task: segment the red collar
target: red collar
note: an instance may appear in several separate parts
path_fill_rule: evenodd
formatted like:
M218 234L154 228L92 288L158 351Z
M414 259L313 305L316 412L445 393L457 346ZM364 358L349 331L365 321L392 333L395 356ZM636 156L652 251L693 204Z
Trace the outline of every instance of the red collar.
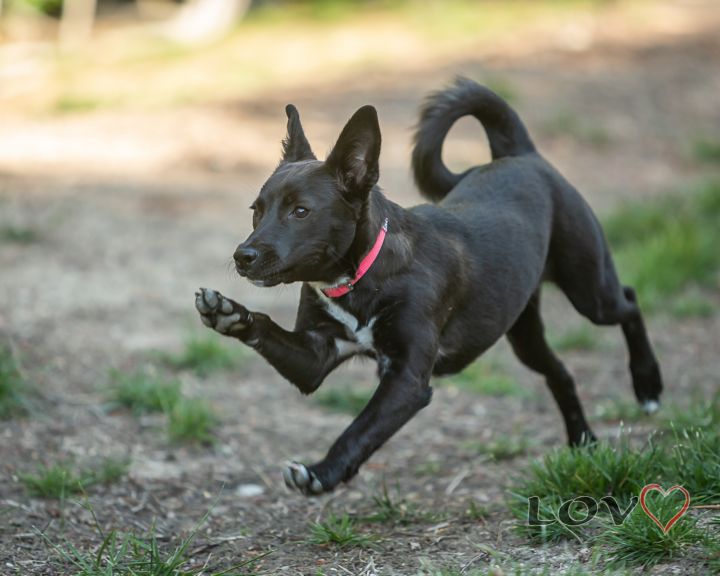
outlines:
M322 289L323 294L330 298L337 298L343 296L352 290L354 286L368 271L376 259L383 245L388 228L388 218L385 218L380 231L372 248L368 254L363 258L359 265L354 278L347 282L331 288Z

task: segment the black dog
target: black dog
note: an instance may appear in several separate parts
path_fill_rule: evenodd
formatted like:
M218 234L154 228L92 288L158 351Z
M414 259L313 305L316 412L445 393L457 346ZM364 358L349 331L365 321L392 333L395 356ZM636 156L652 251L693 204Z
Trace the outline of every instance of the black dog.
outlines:
M629 351L629 364L636 396L648 412L658 409L661 377L632 288L620 285L601 227L587 204L575 189L538 154L517 114L496 94L466 79L458 79L454 86L431 97L422 112L413 153L414 176L422 194L437 204L404 209L387 199L377 187L381 139L376 110L366 105L353 114L325 162L316 159L304 134L296 108L287 106L288 125L281 163L262 188L252 207L254 232L233 253L238 273L261 287L303 281L295 329L287 332L263 313L254 312L210 289L196 293L196 306L205 324L254 348L305 395L314 392L333 369L353 355L368 355L378 362L379 385L372 399L320 462L307 466L294 462L283 471L287 485L309 495L325 492L356 475L361 464L431 399L430 376L459 372L506 334L520 361L545 377L564 418L571 446L594 440L576 395L573 379L545 342L539 306L541 284L545 279L558 285L579 313L600 325L621 325ZM442 142L455 120L471 114L484 125L494 161L459 174L450 173L441 160Z

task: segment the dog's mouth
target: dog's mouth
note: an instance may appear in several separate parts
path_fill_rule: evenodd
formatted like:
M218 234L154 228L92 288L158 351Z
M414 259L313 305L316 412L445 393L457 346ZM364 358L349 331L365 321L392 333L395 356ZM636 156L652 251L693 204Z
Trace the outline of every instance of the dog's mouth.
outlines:
M265 271L260 273L239 269L241 268L236 267L237 273L242 277L246 278L254 285L258 287L272 287L282 283L291 283L292 281L289 277L291 276L292 268L280 269Z
M236 264L235 268L238 274L249 281L254 285L260 287L270 287L282 284L288 284L305 281L320 281L324 275L320 273L323 259L321 254L311 254L305 256L298 261L290 262L284 262L274 256L270 256L248 268L241 267Z

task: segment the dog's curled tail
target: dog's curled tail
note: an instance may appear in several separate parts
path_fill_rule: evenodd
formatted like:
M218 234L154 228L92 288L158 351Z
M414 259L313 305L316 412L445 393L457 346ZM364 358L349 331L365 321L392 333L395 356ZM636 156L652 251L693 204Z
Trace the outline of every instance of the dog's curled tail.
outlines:
M442 200L466 173L455 174L446 167L442 159L442 148L446 135L457 119L471 114L481 122L487 135L493 160L509 156L518 156L534 152L535 148L524 125L515 111L501 98L491 90L467 78L458 77L450 88L430 95L422 109L414 140L415 144L412 155L413 176L421 194L435 202Z

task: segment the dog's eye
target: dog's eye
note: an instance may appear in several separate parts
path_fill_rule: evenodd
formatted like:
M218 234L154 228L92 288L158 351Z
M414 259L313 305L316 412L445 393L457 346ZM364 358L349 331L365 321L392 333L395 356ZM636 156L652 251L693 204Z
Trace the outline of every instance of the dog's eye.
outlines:
M292 212L292 215L297 218L301 219L306 217L309 213L310 212L307 208L299 206L300 207L296 207Z

